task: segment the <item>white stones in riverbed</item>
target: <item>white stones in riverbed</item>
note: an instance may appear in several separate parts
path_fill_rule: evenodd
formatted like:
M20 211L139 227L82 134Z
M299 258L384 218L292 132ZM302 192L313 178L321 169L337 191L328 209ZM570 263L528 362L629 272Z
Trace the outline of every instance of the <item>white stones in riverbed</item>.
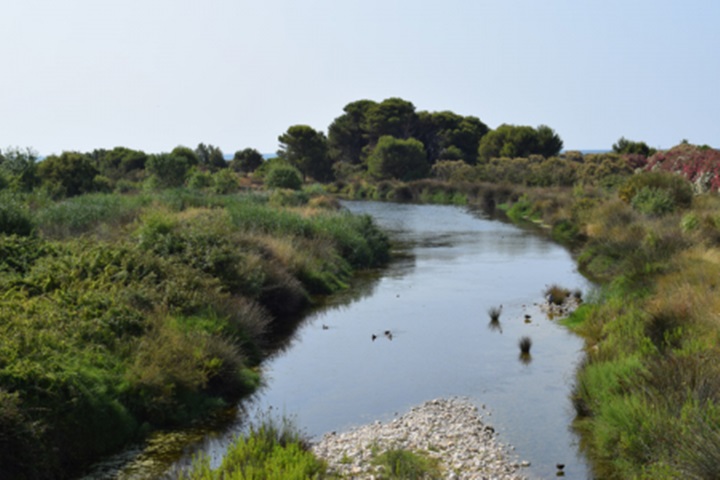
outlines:
M465 399L452 398L432 400L412 409L407 413L386 423L376 422L339 434L326 434L321 441L313 446L313 452L328 462L330 470L349 479L375 479L379 468L372 463L373 455L391 449L403 449L424 452L430 456L439 458L447 479L490 479L507 480L526 479L519 471L522 466L529 466L527 462L519 463L508 457L508 447L498 442L493 428L485 425L476 406Z

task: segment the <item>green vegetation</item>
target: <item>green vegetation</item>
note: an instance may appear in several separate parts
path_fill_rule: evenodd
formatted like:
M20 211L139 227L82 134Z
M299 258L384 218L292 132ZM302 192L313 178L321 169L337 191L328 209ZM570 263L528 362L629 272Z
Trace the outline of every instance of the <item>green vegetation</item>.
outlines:
M377 465L381 468L380 472L377 478L384 480L433 480L443 478L443 474L439 460L423 453L402 449L390 449L385 451L373 458L373 463Z
M478 145L479 162L484 163L494 158L509 158L528 157L532 155L541 155L545 157L557 156L562 149L563 143L559 136L549 127L542 125L535 129L528 126L517 126L504 124L484 136Z
M311 177L318 181L327 181L331 179L331 165L328 153L327 140L324 133L316 131L312 127L305 125L295 125L288 128L287 132L278 137L281 147L277 155L301 171L304 178Z
M216 469L211 469L209 456L201 456L194 461L190 471L181 475L180 479L191 480L235 479L240 480L308 480L325 478L326 465L309 451L307 442L285 418L279 425L277 420L268 417L258 426L252 425L247 433L238 437L229 448L220 466Z
M11 447L0 450L0 465L14 478L64 478L90 462L159 427L183 425L229 404L261 383L256 368L265 355L268 337L292 329L297 313L311 302L312 295L342 290L355 269L379 265L388 258L388 241L369 218L307 205L309 194L295 207L278 206L261 193L227 196L180 189L132 195L92 193L56 202L41 194L7 194L0 210L0 337L0 443Z
M338 212L335 197L468 205L545 232L574 250L580 269L602 287L564 322L586 339L586 360L578 370L573 398L583 445L599 478L717 478L720 467L720 362L717 286L720 268L720 150L684 143L665 151L655 151L643 143L620 138L609 154L560 153L563 142L551 128L502 124L492 131L476 117L447 112L418 112L410 101L391 97L380 102L361 100L349 103L324 133L305 125L291 126L280 138L279 157L267 161L254 149L239 150L228 163L218 147L204 144L151 154L123 147L89 152L62 152L39 161L35 151L10 148L0 153L0 394L0 466L11 478L64 478L83 466L158 427L185 425L254 390L261 383L257 367L267 353L268 340L292 329L298 312L311 303L313 296L343 290L354 270L379 265L388 259L388 240L369 219ZM267 478L322 477L325 467L308 453L303 442L262 426L242 441L218 473L210 471L206 460L199 460L197 478ZM434 476L434 467L412 452L392 451L377 457L387 475ZM554 285L546 292L551 303L561 303L571 292ZM306 186L308 179L332 184Z
M518 345L520 349L522 355L529 355L531 347L532 347L532 340L529 336L524 336L518 341Z
M275 162L268 170L265 176L265 185L270 188L279 188L297 190L301 188L303 180L300 171L291 165Z
M573 152L550 158L493 159L486 164L470 165L456 161L440 162L433 167L437 180L371 182L359 180L337 182L329 189L351 197L420 202L446 202L455 195L463 195L467 202L493 214L500 212L514 222L527 222L573 248L582 271L603 286L564 323L586 338L586 359L578 371L573 400L577 413L576 427L581 434L582 444L599 478L669 479L680 478L715 479L720 468L720 381L720 362L717 285L720 268L720 200L716 192L696 194L713 183L696 170L711 160L716 151L682 144L669 152L658 152L645 161L647 165L669 165L672 158L683 170L638 171L637 156L616 153L585 155ZM562 303L569 295L580 295L553 284L546 292L551 303ZM549 177L544 166L552 164L558 168Z
M423 177L428 169L425 152L420 141L413 139L404 140L389 136L382 136L368 158L368 171L371 176L378 179L391 179L410 180Z
M501 306L499 307L490 307L488 310L488 314L490 318L491 322L498 322L502 311L502 307Z

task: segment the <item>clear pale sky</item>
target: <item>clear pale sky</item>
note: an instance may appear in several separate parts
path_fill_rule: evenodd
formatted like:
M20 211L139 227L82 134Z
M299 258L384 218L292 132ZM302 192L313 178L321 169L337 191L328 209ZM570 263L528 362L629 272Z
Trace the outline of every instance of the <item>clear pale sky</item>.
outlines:
M683 140L720 147L720 2L709 0L255 0L3 0L0 9L0 146L32 147L42 154L123 146L154 152L168 151L180 144L195 147L200 141L221 147L226 154L249 146L266 153L277 151L277 137L293 124L307 124L324 131L347 103L364 98L380 101L391 96L412 101L418 110L448 111L477 116L493 129L502 123L551 126L563 138L566 149L609 149L621 136L666 149Z

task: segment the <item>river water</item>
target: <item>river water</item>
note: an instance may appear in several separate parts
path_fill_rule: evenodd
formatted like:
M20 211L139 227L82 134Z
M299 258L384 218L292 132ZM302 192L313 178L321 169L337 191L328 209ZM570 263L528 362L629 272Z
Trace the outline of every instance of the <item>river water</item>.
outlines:
M291 418L300 429L315 439L330 431L340 431L377 420L385 421L426 400L459 395L487 408L491 415L487 420L497 430L501 442L514 446L517 458L531 462L524 473L532 478L555 478L556 463L564 463L567 478L590 478L589 469L570 427L574 414L569 397L576 367L581 358L582 340L546 317L539 308L546 286L554 284L586 293L591 286L578 272L569 251L534 233L497 221L493 221L460 207L366 202L344 202L351 212L370 214L390 234L402 252L381 275L360 276L349 295L337 297L303 321L286 347L264 363L263 370L267 385L237 413L238 421L224 432L202 433L204 440L186 452L202 449L217 463L233 435L244 426L240 419L274 412ZM86 478L157 478L158 465L147 452L136 456L119 472L97 471ZM521 360L517 341L525 335L532 339L531 358ZM488 308L503 306L499 325L489 325ZM187 463L191 453L187 453L173 468Z

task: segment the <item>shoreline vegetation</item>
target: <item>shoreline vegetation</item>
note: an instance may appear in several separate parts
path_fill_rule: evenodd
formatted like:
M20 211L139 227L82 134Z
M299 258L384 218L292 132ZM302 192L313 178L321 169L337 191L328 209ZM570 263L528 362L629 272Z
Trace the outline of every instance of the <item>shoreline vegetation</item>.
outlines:
M0 466L10 478L67 478L86 465L157 428L186 425L232 403L258 387L262 381L257 368L273 343L292 329L314 296L344 289L354 270L379 266L387 260L389 243L369 217L357 216L332 208L274 206L269 196L259 192L231 196L201 195L185 189L132 195L92 194L46 204L33 210L16 207L35 226L29 235L0 235L0 334L3 338L0 353Z
M254 149L239 150L229 163L216 146L201 144L195 149L179 146L168 153L148 154L123 147L89 152L63 152L40 160L32 149L9 148L0 153L0 453L2 472L19 479L67 478L92 461L159 427L187 424L255 389L262 380L256 371L268 345L291 329L313 297L344 290L353 271L382 265L389 255L388 239L369 219L336 211L338 198L465 205L547 234L572 250L582 272L601 286L562 322L585 339L585 360L579 367L572 396L582 448L599 479L716 479L720 473L720 305L717 294L720 263L720 150L684 141L669 150L655 151L643 143L620 138L609 153L562 152L563 141L551 128L508 125L490 129L476 117L444 112L420 112L407 100L392 98L381 101L361 100L348 104L324 133L305 125L294 125L280 136L278 157L266 160Z

